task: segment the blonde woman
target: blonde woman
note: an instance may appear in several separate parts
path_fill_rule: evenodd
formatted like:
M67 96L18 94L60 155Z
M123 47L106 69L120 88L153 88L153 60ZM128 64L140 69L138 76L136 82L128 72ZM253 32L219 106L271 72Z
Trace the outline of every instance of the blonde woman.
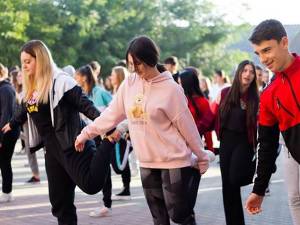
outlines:
M19 127L15 127L15 128L5 134L2 132L0 132L0 166L2 178L2 194L0 197L0 203L9 202L13 200L12 195L12 182L13 176L12 172L11 161L14 150L15 145L17 140L19 136ZM2 127L8 122L9 122L13 115L16 107L16 97L15 92L12 86L8 80L8 73L7 68L0 63L0 126Z
M52 213L57 219L59 225L65 224L72 225L77 225L76 207L74 205L74 192L76 184L85 192L89 194L94 194L101 190L107 174L109 166L110 154L112 145L106 138L96 152L94 141L86 142L84 153L76 153L73 146L77 134L81 131L83 124L80 119L79 112L83 113L87 117L92 120L100 115L99 111L95 108L92 102L82 93L82 89L77 85L75 80L56 67L52 59L51 54L46 46L42 41L36 40L32 40L25 44L21 50L21 58L22 70L24 74L24 96L22 109L2 130L6 132L15 127L24 123L28 117L33 121L41 138L46 150L45 161L49 190L49 196L52 207Z

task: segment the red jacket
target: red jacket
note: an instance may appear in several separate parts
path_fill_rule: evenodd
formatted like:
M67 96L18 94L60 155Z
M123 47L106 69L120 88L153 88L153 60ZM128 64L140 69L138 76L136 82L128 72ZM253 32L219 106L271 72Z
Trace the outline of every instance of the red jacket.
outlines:
M277 157L277 153L279 136L279 130L281 131L288 149L294 159L300 164L300 57L294 54L294 61L288 68L281 72L276 73L272 82L265 89L262 93L260 98L259 121L259 135L258 139L259 143L258 157L259 157L257 172L258 177L256 178L253 192L258 194L263 195L274 168L275 161Z
M199 132L201 135L205 133L206 132L210 131L213 129L214 121L214 116L212 112L208 101L205 97L197 96L198 97L193 97L193 99L199 112L200 112L200 115L197 115L196 110L190 98L188 98L188 107L191 112L194 119Z

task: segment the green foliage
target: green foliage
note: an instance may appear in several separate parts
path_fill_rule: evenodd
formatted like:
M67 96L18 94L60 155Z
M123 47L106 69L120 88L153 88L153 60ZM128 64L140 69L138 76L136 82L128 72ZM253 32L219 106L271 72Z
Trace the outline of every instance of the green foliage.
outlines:
M104 76L109 74L111 69L119 60L124 59L128 42L135 36L143 34L148 35L157 42L161 49L161 60L171 55L176 55L180 60L182 66L192 65L200 68L209 76L214 68L221 68L229 72L238 62L249 56L244 53L227 49L227 46L236 40L238 36L232 34L238 34L244 27L235 27L224 22L222 18L214 15L213 6L209 0L155 0L149 1L133 0L12 0L0 1L0 62L10 66L18 63L20 47L27 41L31 39L39 39L44 41L49 47L57 64L61 66L71 64L77 67L97 59L102 65L102 72Z
M14 65L18 63L18 59L19 49L22 44L26 41L26 37L25 33L26 27L29 21L29 15L28 11L24 10L21 6L28 3L28 1L16 0L9 0L5 1L0 1L0 47L1 45L0 52L0 62L6 65Z

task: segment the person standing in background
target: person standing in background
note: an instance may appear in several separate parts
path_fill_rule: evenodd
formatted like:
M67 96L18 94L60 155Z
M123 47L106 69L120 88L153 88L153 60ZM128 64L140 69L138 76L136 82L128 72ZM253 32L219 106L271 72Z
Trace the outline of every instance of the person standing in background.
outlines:
M227 225L245 225L241 194L241 186L247 185L252 183L255 171L256 163L255 159L256 151L257 114L258 110L259 98L256 80L255 67L252 61L246 60L240 63L237 68L232 86L222 89L219 107L218 122L219 125L217 131L219 135L220 145L220 165L222 181L222 187L225 216Z
M12 191L13 174L11 164L12 156L14 151L15 145L19 136L20 132L19 125L10 131L6 133L0 130L0 166L2 178L2 194L0 197L0 203L4 203L9 202L13 200ZM16 109L16 96L15 91L8 79L8 71L6 67L0 63L0 126L1 128L11 120L13 116Z
M32 177L28 180L27 179L26 183L39 183L40 181L40 176L37 158L35 152L31 152L29 144L29 133L28 124L26 121L21 128L20 138L24 143L25 152L27 156L29 165L32 173ZM16 92L17 105L19 109L22 107L23 95L23 75L22 71L18 69L13 72L12 73L12 82L15 88Z
M224 71L220 70L215 70L214 77L214 82L210 91L209 97L212 102L216 100L220 93L222 89L223 89L230 86L230 83L227 83L225 82L227 78L226 77Z
M177 57L173 56L171 56L167 58L164 61L164 65L167 70L172 74L174 80L178 83L179 74L178 69L178 61Z

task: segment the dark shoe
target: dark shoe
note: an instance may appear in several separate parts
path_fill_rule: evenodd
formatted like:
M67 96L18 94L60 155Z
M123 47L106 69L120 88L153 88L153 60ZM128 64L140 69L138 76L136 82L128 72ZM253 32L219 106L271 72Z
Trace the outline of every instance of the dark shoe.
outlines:
M265 196L270 196L270 188L268 187L265 192Z
M198 225L196 224L195 215L194 214L190 215L181 225Z
M130 192L128 188L124 188L121 192L117 194L112 196L112 200L114 201L121 200L130 200L131 198Z
M40 181L40 179L33 176L28 180L27 179L26 183L39 183Z

